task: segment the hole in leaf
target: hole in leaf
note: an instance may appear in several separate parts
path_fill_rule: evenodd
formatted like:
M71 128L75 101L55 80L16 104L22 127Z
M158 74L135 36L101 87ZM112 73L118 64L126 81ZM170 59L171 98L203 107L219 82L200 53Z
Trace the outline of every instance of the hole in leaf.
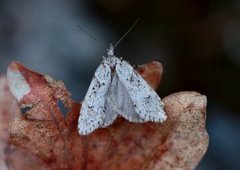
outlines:
M60 100L58 100L57 104L60 110L65 117L69 111L69 109L65 107L62 101Z
M32 106L26 106L21 108L21 112L23 115L27 114L28 111L31 110Z

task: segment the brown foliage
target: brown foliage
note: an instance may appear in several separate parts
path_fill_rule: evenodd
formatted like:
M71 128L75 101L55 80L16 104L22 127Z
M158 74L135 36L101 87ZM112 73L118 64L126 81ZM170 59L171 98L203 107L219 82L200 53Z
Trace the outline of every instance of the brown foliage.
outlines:
M44 170L48 169L47 166L44 166L44 162L27 150L24 149L20 147L14 146L9 143L9 123L11 119L14 119L20 116L20 110L17 102L14 98L9 91L7 84L7 81L5 77L0 77L0 169L3 170L30 170L34 169L39 170Z
M6 169L13 167L18 170L28 169L33 165L35 170L40 169L71 169L75 170L82 169L109 169L130 170L149 169L193 169L199 162L207 149L208 143L208 136L205 129L206 109L206 97L196 92L179 92L166 97L163 100L168 117L167 121L163 123L131 123L122 118L118 118L113 125L106 128L99 129L87 136L80 136L77 131L77 121L79 114L80 104L71 99L70 94L67 90L62 81L57 81L48 76L41 75L26 68L22 65L18 63L11 63L10 68L14 70L18 70L25 78L31 89L31 91L21 99L19 103L21 107L32 106L24 115L15 116L11 121L10 126L10 141L15 146L11 146L7 141L1 146L6 145L8 149L3 152L0 146L0 156L4 157ZM153 62L139 67L139 72L154 89L158 87L161 79L162 71L161 64L157 62ZM65 116L58 104L61 101L69 112ZM3 134L6 135L6 126L3 131L0 126L1 133L0 137L1 143ZM11 115L11 109L7 105L6 112ZM10 102L15 102L11 97ZM10 96L10 94L4 94L4 96ZM15 107L16 113L19 109ZM1 118L2 113L0 109Z

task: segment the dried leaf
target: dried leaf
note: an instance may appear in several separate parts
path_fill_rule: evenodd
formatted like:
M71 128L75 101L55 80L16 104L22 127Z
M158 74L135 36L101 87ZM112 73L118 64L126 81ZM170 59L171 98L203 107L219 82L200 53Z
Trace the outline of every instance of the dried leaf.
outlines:
M48 168L47 164L46 164L35 155L30 152L29 151L19 147L11 146L7 148L6 153L6 162L8 166L8 170L34 170L50 170L50 168Z
M12 114L14 114L14 112L19 112L19 110L17 106L16 108L17 103L14 99L12 95L10 93L8 89L6 78L2 76L0 76L0 169L3 170L7 170L8 168L6 163L6 159L5 150L7 149L8 145L8 140L9 136L8 131L8 125Z
M72 123L68 121L71 113L78 113L80 105L72 100L69 96L71 94L66 89L62 81L56 81L51 78L32 71L18 63L14 63L9 67L8 72L17 72L24 77L31 91L19 99L21 108L31 107L26 112L24 117L16 118L11 122L10 129L11 139L12 143L26 148L48 164L53 169L71 169L75 165L72 161L72 155L70 150L71 140L70 132L75 130L71 129ZM68 118L66 120L58 106L58 102L62 102L70 111L67 115ZM18 84L18 81L13 83ZM11 79L9 83L12 83Z
M0 169L3 170L28 170L32 169L39 170L46 170L47 168L42 161L30 152L18 147L12 146L9 142L9 123L11 119L11 118L20 116L20 110L17 102L9 91L7 83L7 79L4 77L0 77Z
M15 118L11 123L10 127L11 141L15 146L19 146L32 153L42 160L52 169L104 169L120 169L132 169L194 169L208 148L208 136L205 129L206 109L206 97L196 92L181 92L165 97L163 100L168 117L167 121L163 123L131 123L122 118L118 118L113 125L106 128L99 129L87 136L80 136L77 131L77 121L79 114L80 104L71 99L70 94L61 81L56 81L51 78L32 71L17 63L12 63L9 68L9 71L17 72L26 79L25 83L30 87L30 91L20 97L19 102L22 107L31 106L22 117ZM160 63L153 62L140 67L140 72L153 88L157 88L161 80L162 68ZM57 103L62 102L68 112L65 116L62 110Z
M163 68L161 63L154 61L151 62L140 66L139 65L138 71L141 75L148 83L152 88L156 90L160 85L162 77L163 72Z

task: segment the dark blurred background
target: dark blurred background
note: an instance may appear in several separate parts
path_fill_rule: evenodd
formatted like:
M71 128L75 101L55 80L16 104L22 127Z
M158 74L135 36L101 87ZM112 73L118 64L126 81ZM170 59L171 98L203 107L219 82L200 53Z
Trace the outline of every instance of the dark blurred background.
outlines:
M63 80L68 88L72 93L74 99L80 101L84 96L94 73L102 58L106 54L106 50L102 48L86 34L77 29L76 24L80 25L93 34L100 40L107 44L114 43L125 33L139 16L140 21L131 33L121 42L116 51L118 56L122 57L136 66L154 60L162 62L164 67L164 77L161 87L158 92L163 97L174 92L186 90L193 90L205 94L208 98L207 127L210 137L210 144L206 155L197 168L199 170L240 169L240 122L240 107L239 100L240 94L239 90L240 86L240 0L184 0L180 1L176 0L163 1L157 0L57 0L0 0L0 73L4 74L9 63L13 60L19 61L30 68L39 72L50 75L57 79Z

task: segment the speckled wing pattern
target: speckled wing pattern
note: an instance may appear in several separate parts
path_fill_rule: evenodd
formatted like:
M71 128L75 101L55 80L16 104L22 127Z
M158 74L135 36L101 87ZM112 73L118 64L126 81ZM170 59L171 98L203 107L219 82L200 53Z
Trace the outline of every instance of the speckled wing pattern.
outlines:
M116 119L117 115L120 115L131 122L135 122L137 123L144 122L144 121L136 112L132 101L124 86L123 86L116 73L114 73L111 84L109 88L109 92L106 98L108 98L105 100L109 101L110 107L111 107L113 111L109 112L106 109L106 115L111 115L112 119L109 121L106 122L111 122L111 123ZM108 125L110 124L105 124Z
M125 61L114 56L112 57L104 58L102 62L96 71L87 93L83 102L78 122L78 126L79 134L84 135L88 134L101 127L106 127L112 124L119 114L120 115L131 122L139 123L151 121L154 122L163 122L167 117L163 109L164 106L160 98L157 94L138 73L134 70L132 66Z
M115 71L120 81L125 88L126 92L128 93L130 97L132 102L133 103L128 106L132 105L135 109L136 113L145 121L159 122L163 122L167 117L163 109L164 105L160 98L157 94L147 83L133 68L130 64L123 60L121 63L117 63ZM128 112L125 112L123 116L128 118Z
M106 108L105 113L105 119L103 125L103 127L106 127L112 124L115 119L117 118L118 114L117 104L115 100L114 101L115 97L116 89L115 90L116 84L116 80L113 75L112 78L111 83L109 87L108 92L105 99L106 100L105 103L106 103L105 108Z
M78 130L80 134L84 135L88 134L92 132L96 129L102 126L103 126L106 115L105 114L106 104L106 100L105 100L111 81L111 70L108 64L102 62L99 67L98 67L92 80L91 83L81 107L80 115L78 121ZM110 110L109 106L107 109ZM109 105L107 102L107 106Z

